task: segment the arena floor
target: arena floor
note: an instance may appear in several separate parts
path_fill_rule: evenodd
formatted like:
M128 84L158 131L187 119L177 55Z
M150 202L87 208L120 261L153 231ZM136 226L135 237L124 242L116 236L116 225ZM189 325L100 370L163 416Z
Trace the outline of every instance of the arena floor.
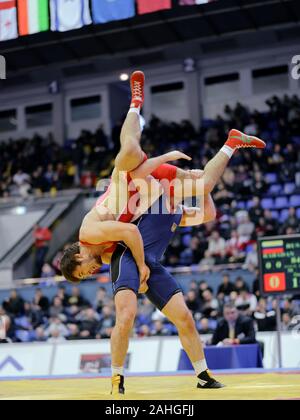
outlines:
M274 373L228 374L216 375L219 380L226 384L226 388L217 390L199 390L195 387L196 383L195 378L189 374L184 374L168 376L133 376L126 379L126 396L121 398L127 400L209 400L219 399L223 400L232 399L236 400L259 399L300 399L300 372L283 372ZM4 380L0 380L0 400L110 400L110 378L96 378L89 377L85 378L58 379Z

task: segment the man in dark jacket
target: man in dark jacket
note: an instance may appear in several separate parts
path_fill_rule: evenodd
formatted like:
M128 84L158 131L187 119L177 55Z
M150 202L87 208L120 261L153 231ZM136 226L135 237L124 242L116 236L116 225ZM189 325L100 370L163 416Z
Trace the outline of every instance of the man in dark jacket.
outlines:
M255 332L252 318L240 315L236 307L232 304L225 304L223 312L224 317L219 321L217 327L213 336L211 344L216 345L221 342L225 345L244 344L251 344L256 343Z

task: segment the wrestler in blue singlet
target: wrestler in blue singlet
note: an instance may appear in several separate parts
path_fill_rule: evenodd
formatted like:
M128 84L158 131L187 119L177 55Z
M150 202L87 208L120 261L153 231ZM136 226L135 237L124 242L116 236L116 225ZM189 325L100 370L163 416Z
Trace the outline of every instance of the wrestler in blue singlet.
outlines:
M144 242L145 258L146 263L150 269L151 273L150 277L147 283L149 288L146 294L150 301L161 310L169 301L173 295L182 291L174 277L161 265L160 261L174 234L181 221L182 215L182 211L181 206L177 208L176 212L170 213L167 208L167 200L165 196L161 196L148 212L140 217L135 223L138 227ZM112 257L111 264L111 276L114 294L121 290L133 290L137 295L140 284L140 279L138 269L130 250L123 244L123 243L119 243Z

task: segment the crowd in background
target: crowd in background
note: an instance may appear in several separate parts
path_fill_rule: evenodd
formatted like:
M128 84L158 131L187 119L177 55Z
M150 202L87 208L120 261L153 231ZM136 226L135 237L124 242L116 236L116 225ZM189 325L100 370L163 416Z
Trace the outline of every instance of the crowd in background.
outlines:
M26 301L14 289L0 307L0 316L8 318L6 324L9 328L7 334L8 339L14 342L27 342L38 341L59 342L67 340L77 340L110 338L115 321L114 303L112 298L104 287L99 288L94 301L87 300L78 287L73 287L71 294L67 294L65 289L62 285L58 290L56 295L51 301L44 295L42 289L36 289L33 301ZM260 296L257 279L250 288L242 277L236 277L233 282L228 273L224 273L222 282L215 293L205 280L191 281L185 295L186 302L195 319L198 331L202 334L212 334L216 329L218 320L222 318L224 304L229 303L234 304L242 315L249 317L253 320L256 331L274 331L276 327L276 300L271 298L266 299ZM152 304L146 297L140 296L136 321L132 333L133 337L168 336L177 335L177 329ZM280 304L282 330L292 330L299 327L300 317L300 297L286 298Z
M267 150L244 150L235 153L228 168L213 194L217 209L217 220L199 227L179 229L166 252L163 263L169 267L198 264L205 269L221 263L241 263L243 267L256 273L257 263L256 241L259 236L300 233L300 98L286 96L281 99L274 97L268 100L269 113L251 112L244 106L238 103L235 107L225 106L224 117L219 116L213 121L204 121L198 131L187 120L180 123L165 123L154 116L143 132L142 139L143 148L149 156L161 154L169 150L180 149L193 157L192 168L203 168L225 142L229 129L233 127L261 137L267 142ZM95 134L83 132L80 138L61 147L56 144L51 136L46 139L36 137L30 140L0 144L0 197L19 195L26 197L31 194L40 194L77 186L92 188L99 176L104 177L110 174L119 142L120 124L113 129L110 142L101 127ZM14 291L9 301L4 303L1 311L10 317L10 338L21 341L108 338L114 323L113 303L104 289L100 289L96 300L91 304L74 288L72 295L67 297L62 288L51 303L37 291L34 302L24 302ZM253 318L257 329L261 331L275 329L275 301L260 298L256 281L251 289L239 278L233 284L227 279L215 295L205 281L192 282L186 296L186 301L195 318L200 333L213 332L225 302L232 301L247 315ZM140 336L177 334L174 329L151 304L147 299L141 299L134 334ZM300 313L298 300L284 299L281 309L283 330L290 328L292 320ZM41 268L41 275L46 278L59 273L60 251L56 257Z

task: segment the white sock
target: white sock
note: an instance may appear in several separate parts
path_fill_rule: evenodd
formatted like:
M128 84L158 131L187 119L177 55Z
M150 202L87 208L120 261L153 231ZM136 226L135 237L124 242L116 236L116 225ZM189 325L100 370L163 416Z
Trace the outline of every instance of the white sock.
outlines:
M112 372L112 376L119 375L124 376L124 367L118 367L112 366L111 368Z
M233 156L235 149L233 149L230 147L226 145L225 145L221 148L220 152L221 151L224 153L230 158Z
M192 363L193 366L197 377L199 374L208 369L207 364L205 359L202 359L202 360Z
M140 107L136 108L133 107L129 109L128 114L131 113L135 113L139 115L140 115Z

